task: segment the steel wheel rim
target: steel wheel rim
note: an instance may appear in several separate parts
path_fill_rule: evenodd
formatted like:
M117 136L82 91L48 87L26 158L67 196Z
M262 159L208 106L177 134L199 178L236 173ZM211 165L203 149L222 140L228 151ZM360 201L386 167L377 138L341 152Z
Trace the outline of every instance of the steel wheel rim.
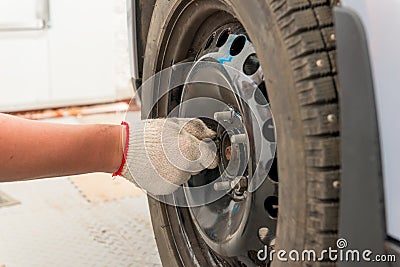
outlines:
M253 237L248 239L256 242L260 245L269 245L273 243L275 235L276 223L275 218L272 219L275 221L275 225L271 227L268 227L269 235L265 235L265 224L260 224L254 229L256 233L253 233ZM222 262L226 262L227 257L237 260L238 258L240 262L248 262L249 257L253 263L258 263L255 254L255 250L247 250L247 254L231 254L222 252L217 250L214 245L214 249L211 252L213 255L215 251L219 252L216 254L222 255L224 259L223 258ZM167 60L168 56L164 54L161 65L163 65L163 68L174 64L177 62L174 60ZM269 178L265 181L272 182L270 183L274 186L273 191L276 191L271 193L272 192L266 193L271 195L275 194L275 192L277 196L277 183L276 179ZM213 33L205 40L204 45L209 46L210 38L219 36L218 33ZM212 10L216 11L223 6L211 4L207 7ZM262 205L262 209L265 213L265 203L266 199L264 196L264 201L258 203L259 209ZM184 234L186 225L180 223L180 229ZM176 208L177 215L181 214L180 208ZM217 263L222 259L218 256L215 257ZM198 227L195 222L193 227ZM210 242L205 242L211 247ZM210 2L205 2L205 6ZM204 235L199 235L203 238L204 238ZM197 6L198 9L202 6ZM241 36L245 33L240 33ZM253 199L253 196L248 197ZM171 34L169 37L172 37L172 32ZM179 41L178 44L179 47ZM168 47L168 45L165 46Z

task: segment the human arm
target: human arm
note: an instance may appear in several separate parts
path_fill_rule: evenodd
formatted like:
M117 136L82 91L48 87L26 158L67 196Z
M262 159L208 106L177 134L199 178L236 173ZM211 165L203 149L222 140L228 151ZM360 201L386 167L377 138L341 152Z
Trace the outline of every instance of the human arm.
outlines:
M125 126L96 124L90 125L68 125L28 120L0 113L0 182L6 182L98 172L114 173L119 170L118 174L153 194L169 194L189 179L191 174L196 173L206 168L216 168L218 160L213 142L203 142L204 139L211 139L215 138L215 132L210 129L199 119L158 119L133 122ZM123 145L126 149L125 154L126 164L123 159Z
M68 125L28 120L4 114L0 114L0 182L8 182L22 180L71 175L84 173L97 172L107 172L111 173L117 170L121 163L122 155L122 147L121 136L122 126L116 125L102 125L98 124L88 125Z

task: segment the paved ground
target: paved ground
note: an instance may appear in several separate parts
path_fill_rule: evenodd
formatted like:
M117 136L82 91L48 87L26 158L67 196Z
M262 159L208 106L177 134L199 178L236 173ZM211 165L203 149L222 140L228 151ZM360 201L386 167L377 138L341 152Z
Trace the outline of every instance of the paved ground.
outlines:
M94 174L26 182L0 184L0 267L9 267L86 266L161 266L151 227L146 196L139 190L122 178L112 180L109 174L102 174ZM72 123L78 122L82 123L93 122L114 123L122 120L123 114L100 115L78 118L73 117L61 119L61 122Z

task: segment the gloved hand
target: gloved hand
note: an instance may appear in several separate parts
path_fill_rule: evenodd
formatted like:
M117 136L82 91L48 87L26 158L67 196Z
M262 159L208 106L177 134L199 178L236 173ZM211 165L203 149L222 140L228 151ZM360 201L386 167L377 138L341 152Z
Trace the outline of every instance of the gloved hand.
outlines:
M187 119L169 118L167 119L156 119L143 121L132 124L125 124L127 136L127 144L125 144L125 161L121 166L119 171L113 175L121 175L153 195L164 195L172 193L182 184L188 181L191 175L198 173L206 168L212 169L218 166L218 158L215 144L211 139L215 139L216 133L210 129L199 119Z

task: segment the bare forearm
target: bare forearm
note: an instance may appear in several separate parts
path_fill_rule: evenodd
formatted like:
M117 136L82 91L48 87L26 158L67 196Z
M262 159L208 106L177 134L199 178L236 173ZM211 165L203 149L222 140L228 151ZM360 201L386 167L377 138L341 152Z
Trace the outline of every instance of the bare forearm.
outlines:
M121 133L121 127L113 125L65 125L26 120L0 114L0 150L1 148L0 159L1 164L0 173L0 181L11 181L77 174L93 172L113 172L118 168L121 161L122 154Z

